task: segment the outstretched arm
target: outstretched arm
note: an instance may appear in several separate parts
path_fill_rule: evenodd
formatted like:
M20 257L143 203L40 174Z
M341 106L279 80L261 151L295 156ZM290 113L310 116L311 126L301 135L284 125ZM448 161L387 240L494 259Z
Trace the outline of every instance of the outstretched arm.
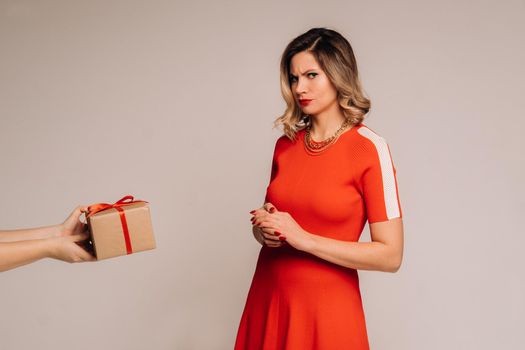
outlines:
M85 207L80 206L75 209L63 223L56 225L37 228L5 231L0 231L0 271L4 271L36 261L43 258L48 257L69 262L91 261L96 259L79 246L77 242L86 241L89 237L84 224L78 220Z
M0 230L0 242L10 242L41 239L64 236L82 233L85 229L84 224L79 219L83 211L87 211L87 207L83 206L79 206L75 208L64 222L60 224L36 228L21 229L13 230Z
M0 272L28 264L46 257L52 258L72 263L74 262L89 261L96 259L75 243L83 241L89 238L87 233L82 234L62 237L55 237L43 239L29 240L13 242L0 242Z
M53 226L48 226L36 228L21 229L13 230L4 230L0 231L0 242L12 242L43 239L53 237L57 237L60 233L60 229L59 225L51 225Z

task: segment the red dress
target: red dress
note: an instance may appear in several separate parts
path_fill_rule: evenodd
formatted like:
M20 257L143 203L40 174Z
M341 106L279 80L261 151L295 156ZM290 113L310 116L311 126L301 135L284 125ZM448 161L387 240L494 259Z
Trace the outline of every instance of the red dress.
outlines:
M402 216L397 187L396 173L387 142L383 138L361 123L340 135L336 142L320 154L312 155L304 147L304 130L299 131L295 143L283 135L276 141L272 165L271 179L266 194L265 202L270 202L280 211L286 211L309 233L344 241L358 241L367 220L371 223L388 220ZM368 339L357 270L340 266L298 250L287 244L278 248L262 247L239 326L234 350L356 350L369 349Z

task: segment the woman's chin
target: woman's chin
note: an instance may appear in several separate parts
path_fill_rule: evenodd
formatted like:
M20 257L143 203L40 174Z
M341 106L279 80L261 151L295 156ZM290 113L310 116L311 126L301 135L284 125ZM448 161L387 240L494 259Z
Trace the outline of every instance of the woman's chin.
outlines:
M301 109L304 114L315 114L315 109L314 109L309 106L301 106Z

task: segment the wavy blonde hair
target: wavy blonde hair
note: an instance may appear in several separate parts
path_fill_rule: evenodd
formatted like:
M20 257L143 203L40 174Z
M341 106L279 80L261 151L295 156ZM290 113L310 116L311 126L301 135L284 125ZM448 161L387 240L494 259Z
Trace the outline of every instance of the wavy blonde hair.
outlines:
M288 45L281 56L280 71L280 82L282 95L287 105L285 112L274 121L274 128L282 124L284 134L290 139L294 141L298 131L306 127L310 122L310 117L304 114L297 104L291 89L290 63L293 56L300 52L306 51L311 53L336 89L339 103L344 115L353 126L362 122L365 115L370 111L371 103L364 93L359 78L356 60L350 43L340 34L333 30L325 28L313 28L293 39Z

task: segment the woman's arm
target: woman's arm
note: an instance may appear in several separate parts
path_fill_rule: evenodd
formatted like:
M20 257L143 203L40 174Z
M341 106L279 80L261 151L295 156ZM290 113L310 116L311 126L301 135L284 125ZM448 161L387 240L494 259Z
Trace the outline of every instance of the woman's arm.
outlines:
M79 221L82 212L87 210L87 206L79 206L73 210L63 223L44 227L23 229L11 230L0 230L0 242L10 242L43 239L54 237L58 237L82 233L85 229L85 224Z
M35 240L42 239L59 236L61 231L60 229L60 225L53 225L49 226L35 228L24 229L10 230L4 230L0 231L0 242L12 242L30 240Z
M372 242L346 242L311 234L306 232L305 235L309 238L304 246L303 250L331 262L343 266L356 269L369 270L375 270L387 272L397 272L401 265L403 253L403 225L402 218L397 218L386 221L369 224Z
M36 261L43 258L48 257L68 262L91 261L96 259L76 243L87 240L89 236L86 231L86 225L79 221L80 214L87 209L85 206L80 206L75 209L63 223L56 225L28 229L4 231L0 231L0 271L4 271Z
M0 242L0 272L21 266L47 257L56 259L71 263L85 261L92 261L96 259L78 245L77 242L85 241L90 237L87 233L41 239L20 241L14 242Z
M38 239L36 240L29 240L14 242L0 242L0 272L1 272L30 263L48 256L48 245L46 241L42 239Z
M275 210L272 214L265 210L257 210L254 214L254 224L262 229L264 238L275 240L277 236L285 237L287 243L297 249L310 253L333 263L350 268L366 270L374 270L388 272L397 272L401 264L403 253L403 225L402 218L397 218L386 221L371 223L370 228L372 242L347 242L324 237L308 232L300 227L289 213ZM268 202L266 205L271 206Z

